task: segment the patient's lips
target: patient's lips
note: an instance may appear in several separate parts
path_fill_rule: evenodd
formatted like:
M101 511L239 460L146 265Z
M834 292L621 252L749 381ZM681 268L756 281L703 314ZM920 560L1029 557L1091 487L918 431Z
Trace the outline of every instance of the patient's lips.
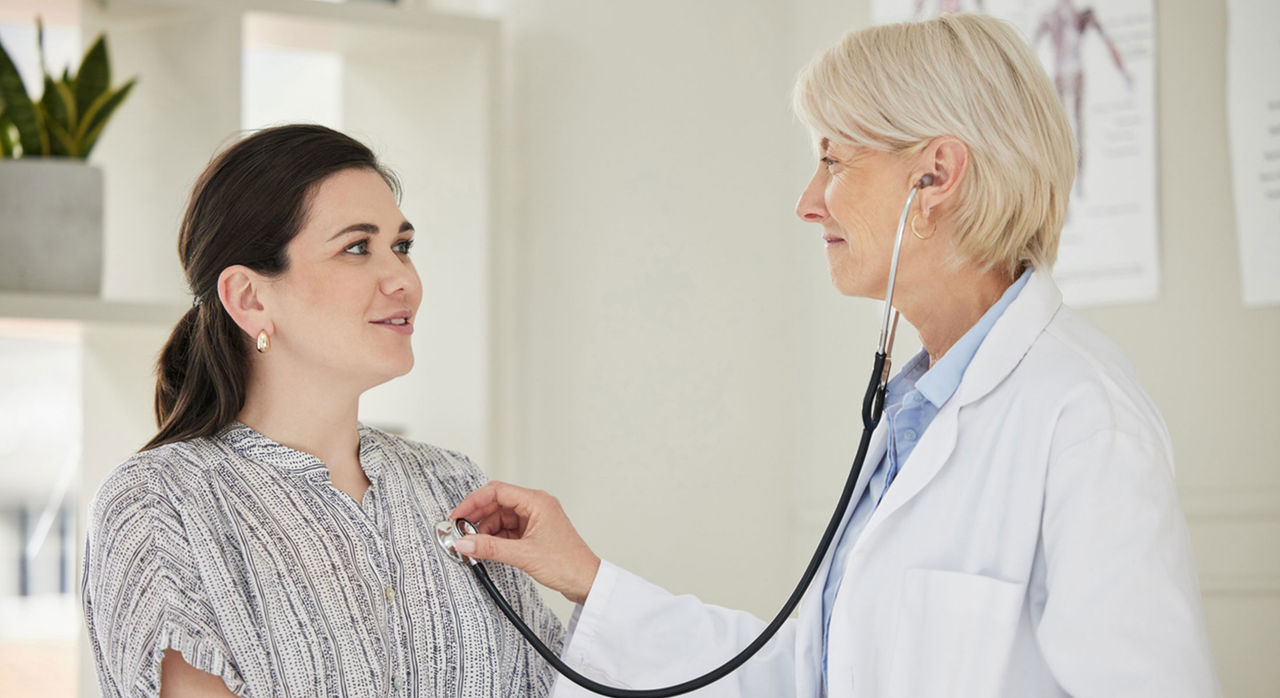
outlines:
M385 317L371 321L371 323L386 328L403 335L411 335L413 331L413 326L411 320L412 313L407 310L402 310Z

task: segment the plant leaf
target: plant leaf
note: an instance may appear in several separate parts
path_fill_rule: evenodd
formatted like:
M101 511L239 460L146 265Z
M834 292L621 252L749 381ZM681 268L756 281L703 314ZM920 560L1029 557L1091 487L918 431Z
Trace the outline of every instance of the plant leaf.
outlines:
M45 124L53 137L55 126L63 134L70 135L69 126L71 115L61 93L51 78L46 75L44 79L44 92L39 105ZM70 154L69 139L51 137L49 143L49 154L56 156L66 156Z
M0 44L0 100L5 106L7 116L18 130L24 156L35 156L47 153L48 142L35 104L28 94L16 67L4 48Z
M45 122L49 129L50 141L50 154L58 156L79 157L79 149L73 135L55 120L49 117Z
M75 90L75 99L78 114L87 115L88 107L110 90L110 70L105 35L100 35L86 52L78 72L73 81Z
M107 121L113 112L123 101L137 82L136 78L130 80L113 92L106 93L95 102L85 114L80 125L80 131L76 134L79 145L80 157L87 158L97 141Z
M5 113L4 109L0 107L0 159L12 158L17 144L16 137L12 131L12 124Z
M47 66L45 58L44 39L45 35L43 21L41 16L38 13L36 18L37 34L37 49L39 60L39 65L42 76L48 76Z
M78 111L76 107L74 95L72 87L63 82L56 82L53 87L58 93L68 110L68 117L64 125L70 133L74 131L79 119Z
M76 122L74 98L64 85L55 82L46 74L44 85L44 92L40 102L46 115L68 130Z

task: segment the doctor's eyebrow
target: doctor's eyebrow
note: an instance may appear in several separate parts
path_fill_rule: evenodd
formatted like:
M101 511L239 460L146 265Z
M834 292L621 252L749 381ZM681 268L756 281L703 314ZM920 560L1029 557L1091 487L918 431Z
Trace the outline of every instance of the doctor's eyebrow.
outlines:
M331 241L345 234L356 232L360 232L372 235L377 235L380 231L379 227L370 223L356 223L346 227L334 234L329 240ZM402 233L414 230L414 226L406 220L401 223L397 233Z

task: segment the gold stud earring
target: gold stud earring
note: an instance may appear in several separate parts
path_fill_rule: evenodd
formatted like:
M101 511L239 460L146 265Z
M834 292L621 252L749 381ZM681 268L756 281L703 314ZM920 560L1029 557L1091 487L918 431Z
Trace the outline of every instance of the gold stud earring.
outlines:
M913 214L910 223L911 230L914 236L921 240L927 240L933 237L936 232L936 223L934 224L933 228L927 236L920 233L917 229L916 222L918 214Z
M262 330L257 336L256 341L256 350L260 353L266 353L270 348L270 339L266 330Z

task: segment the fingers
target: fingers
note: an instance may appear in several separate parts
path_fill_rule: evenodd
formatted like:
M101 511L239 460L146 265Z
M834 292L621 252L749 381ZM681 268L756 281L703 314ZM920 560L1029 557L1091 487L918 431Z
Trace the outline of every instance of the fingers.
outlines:
M452 519L465 518L471 520L480 520L498 508L494 491L499 481L491 481L474 491L460 502L448 516Z
M521 568L525 560L523 546L521 541L480 534L467 536L455 542L455 547L458 552L473 558L484 560L492 560Z
M450 514L450 518L482 519L501 509L511 509L525 516L529 514L529 502L537 496L538 492L496 480L485 484L463 499Z
M500 516L499 528L482 531L491 534L497 530L517 530L522 532L525 524L540 508L545 509L549 503L545 500L554 500L545 492L525 488L499 481L490 481L470 494L459 503L449 515L451 519L465 518L473 522L486 522L496 515Z

